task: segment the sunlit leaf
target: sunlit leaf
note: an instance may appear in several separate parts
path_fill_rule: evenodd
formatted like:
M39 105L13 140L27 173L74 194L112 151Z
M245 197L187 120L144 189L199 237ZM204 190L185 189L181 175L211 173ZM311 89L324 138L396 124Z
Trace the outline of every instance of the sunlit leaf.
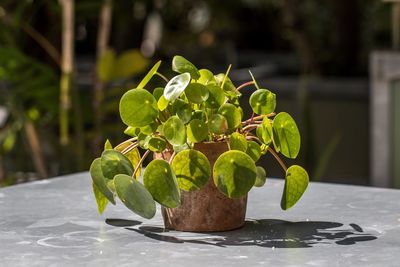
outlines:
M147 219L151 219L155 215L156 211L156 206L152 196L144 186L139 182L133 179L129 175L120 174L115 177L114 180L115 187L117 194L120 199L128 209L141 216Z
M172 162L172 168L177 178L180 189L187 191L192 191L197 190L201 188L206 185L210 178L211 174L211 169L210 164L207 158L204 154L199 151L191 149L187 149L176 154Z
M256 130L256 134L263 144L268 145L272 142L272 138L273 132L271 123L267 117L266 116L263 120L262 124L258 126Z
M211 84L212 85L208 85L207 87L209 91L209 96L206 102L207 106L210 108L219 108L225 101L225 94L224 92L219 86Z
M187 126L187 136L190 141L194 143L197 143L202 141L207 138L208 134L208 129L207 125L204 121L197 119L195 119L191 121L190 122Z
M257 89L250 97L250 98L249 102L252 109L256 114L264 115L272 113L275 109L276 105L276 95L268 90L264 89Z
M155 201L166 207L174 208L180 205L180 192L175 174L172 170L170 165L165 161L160 159L156 159L149 163L144 172L143 177L144 186L146 187L153 197Z
M255 161L253 162L257 162L261 156L261 148L259 144L257 142L253 141L248 141L247 143L247 147L246 154L247 154Z
M105 177L104 176L101 167L101 160L100 158L96 158L92 163L90 167L90 174L94 184L95 184L97 188L109 201L115 205L114 195L113 195L112 191L108 188L107 184L109 180ZM100 206L99 209L100 211Z
M186 141L186 128L183 122L176 116L172 116L167 120L163 126L163 132L166 139L173 145L181 145L185 143Z
M273 121L272 125L273 131L273 139L274 145L277 151L279 151L285 156L292 159L296 158L299 152L300 148L300 134L296 124L292 117L286 112L282 112L277 114Z
M186 96L189 101L196 104L200 104L207 100L209 96L209 92L207 88L207 87L202 84L198 83L190 83L187 87L185 91Z
M160 65L161 65L161 61L158 61L150 70L142 80L137 87L137 88L142 89L144 88L154 75L157 71Z
M167 84L164 90L164 96L166 100L172 101L176 99L181 95L188 85L190 83L191 77L189 73L186 72L184 73L176 76L171 79Z
M107 139L104 145L104 150L111 149L113 148L111 142L110 143L109 139Z
M237 128L241 124L242 114L240 110L232 104L228 103L224 103L218 110L218 113L222 115L226 118L228 124L228 128L231 129Z
M284 190L282 195L281 204L281 208L284 210L291 208L301 197L305 191L308 185L309 181L309 177L306 171L301 167L297 165L293 165L287 169L286 174Z
M256 176L256 166L252 158L243 152L235 150L231 150L224 153L219 157L215 163L213 170L213 176L214 182L217 187L220 191L226 195L231 198L239 198L245 196L253 186L255 182Z
M237 132L235 132L231 134L229 138L229 146L231 150L238 150L244 152L246 152L247 148L247 141L245 137L239 133Z
M210 70L206 69L200 69L199 72L200 76L197 80L197 82L198 82L205 85L211 84L215 84L216 82L213 74Z
M125 93L122 97L120 101L119 109L121 118L124 123L129 126L134 127L142 127L154 122L158 115L158 111L157 102L154 97L151 93L143 89L132 89Z
M108 179L113 179L115 175L119 174L123 174L132 175L133 173L133 167L129 159L120 152L116 150L104 150L101 156L101 170L104 176Z
M191 77L196 80L200 78L200 74L197 68L189 61L183 57L178 55L176 57L175 55L172 61L172 70L179 73L186 73L184 72L190 73Z
M163 94L158 100L157 102L157 106L160 111L164 111L168 106L169 105L169 101L166 99L165 98Z
M160 152L166 149L166 145L167 145L166 141L162 138L158 137L151 137L148 143L148 149L155 152Z
M176 99L173 104L172 107L174 112L182 121L185 124L189 122L192 116L192 109L189 103L186 102L180 99Z
M97 205L99 214L102 214L104 211L108 203L108 199L104 196L98 188L95 183L92 183L92 187L95 198Z
M128 152L124 154L126 158L128 158L132 165L133 169L136 168L136 167L139 162L141 158L141 156L138 149L136 148L134 149L132 149ZM118 150L116 147L117 150L121 152L123 151L129 146L133 144L132 142L128 142L120 146L118 146ZM135 176L136 179L140 179L139 178L141 174L141 166L139 166L139 168Z

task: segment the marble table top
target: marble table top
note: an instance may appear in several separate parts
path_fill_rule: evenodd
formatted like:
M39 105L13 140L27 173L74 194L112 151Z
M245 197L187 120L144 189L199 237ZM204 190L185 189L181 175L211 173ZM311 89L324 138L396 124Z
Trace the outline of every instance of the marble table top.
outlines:
M399 266L397 257L400 253L400 190L317 183L311 183L306 193L296 206L287 211L281 211L279 204L284 180L269 179L264 187L250 191L246 224L242 229L221 233L189 233L164 230L159 206L155 219L146 220L135 215L120 203L115 206L109 205L103 215L98 214L94 198L91 191L91 181L87 172L78 174L9 187L0 189L0 266L168 266L344 266Z

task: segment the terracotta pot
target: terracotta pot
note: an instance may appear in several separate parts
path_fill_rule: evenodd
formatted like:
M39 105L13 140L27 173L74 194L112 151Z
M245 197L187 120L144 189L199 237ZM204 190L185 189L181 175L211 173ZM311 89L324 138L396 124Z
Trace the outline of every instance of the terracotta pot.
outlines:
M181 205L175 209L162 207L162 213L164 220L165 228L182 231L202 232L223 231L232 230L244 226L247 201L247 196L237 199L231 199L227 197L217 189L211 176L208 184L201 189L196 191L190 192L181 191ZM224 142L215 143L212 142L208 143L197 143L194 148L206 155L210 162L212 168L218 157L224 152L228 150L228 145ZM163 153L164 158L168 160L171 155L168 153ZM162 154L155 154L155 158L160 158Z

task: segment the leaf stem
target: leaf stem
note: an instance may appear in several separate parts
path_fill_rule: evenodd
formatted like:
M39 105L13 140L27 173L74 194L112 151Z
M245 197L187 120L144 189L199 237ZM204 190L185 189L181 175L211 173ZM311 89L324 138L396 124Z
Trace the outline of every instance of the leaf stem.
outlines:
M283 161L278 155L272 148L268 147L268 151L272 154L281 166L285 173L286 173L287 169L287 167Z
M174 151L169 160L168 163L171 164L176 154L176 152Z
M139 144L140 143L136 142L132 144L127 147L122 151L120 152L123 154L125 154L129 152L139 146Z
M162 78L164 81L168 83L169 81L164 75L158 72L155 73L155 74Z
M221 87L223 89L226 79L229 73L232 66L232 64L230 64L226 72L222 82Z
M237 88L238 91L243 88L250 85L255 84L254 81L250 81L242 84L238 87Z
M132 178L136 179L135 176L138 171L144 160L148 155L150 152L150 150L146 150L146 152L145 152L136 166L134 171L132 175Z
M249 124L245 126L242 130L243 131L249 130L250 131L258 127L260 125L258 124Z
M117 149L121 146L129 142L131 142L136 141L138 137L135 137L131 138L122 142L116 146L115 147L114 149Z

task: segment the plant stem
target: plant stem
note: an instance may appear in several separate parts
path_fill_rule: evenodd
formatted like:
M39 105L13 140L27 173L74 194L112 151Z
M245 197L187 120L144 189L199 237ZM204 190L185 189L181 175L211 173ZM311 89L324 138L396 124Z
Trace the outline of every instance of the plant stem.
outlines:
M174 151L169 160L168 163L171 164L176 154L176 152Z
M130 142L136 141L138 137L134 137L132 138L131 138L122 142L116 146L115 145L115 149L117 149L124 144Z
M261 120L265 117L269 117L268 118L275 116L277 114L274 112L271 113L266 115L261 115L249 118L249 119L242 122L242 124L247 124L253 121L256 121Z
M259 138L253 135L247 135L246 138L248 140L254 140L258 142L259 142L260 146L261 145L263 144Z
M164 81L168 83L169 81L164 75L158 72L155 73L155 74L162 78Z
M268 147L268 151L272 154L281 166L285 173L286 173L287 169L287 167L283 161L278 155L272 148Z
M260 125L258 124L249 124L245 126L242 130L243 132L247 130L251 131L252 130L258 127Z
M146 150L146 151L143 156L142 156L140 160L136 166L134 171L132 175L132 178L136 179L135 176L137 172L142 164L144 160L148 155L150 152L150 150Z
M135 148L139 146L140 145L136 142L132 144L125 148L125 149L120 153L125 154L129 152Z
M232 66L232 64L230 64L226 72L222 82L221 87L223 89L226 79L229 73Z
M255 84L254 81L250 81L248 82L247 82L243 84L242 84L238 87L237 88L238 91L243 88L250 85Z

